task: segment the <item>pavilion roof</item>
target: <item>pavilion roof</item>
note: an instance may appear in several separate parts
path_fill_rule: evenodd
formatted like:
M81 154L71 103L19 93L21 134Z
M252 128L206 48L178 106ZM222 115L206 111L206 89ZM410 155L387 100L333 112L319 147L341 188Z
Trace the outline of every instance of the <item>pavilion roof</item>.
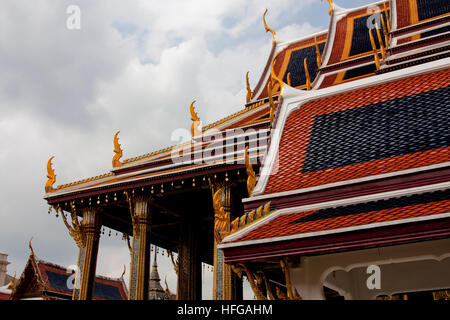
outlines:
M324 203L316 205L276 210L272 211L258 220L247 222L246 226L238 229L224 239L220 247L227 248L239 245L256 245L261 243L274 242L304 238L322 236L366 229L440 219L450 219L450 189L438 190L413 194L405 192L405 195L396 197L381 197L372 201L367 201L366 198L355 199L353 203L337 206L335 202Z
M374 85L345 93L340 93L321 99L312 100L290 113L285 122L277 153L278 166L274 167L264 190L264 194L268 194L312 187L415 168L434 165L450 161L450 149L448 135L448 107L450 103L450 69L441 70Z
M65 296L70 300L72 296L72 291L67 284L71 282L69 277L73 276L73 272L69 272L67 268L50 262L39 259L35 256L34 252L31 252L29 259L21 276L12 293L13 299L17 294L19 297L27 291L31 281L36 281L48 295L56 294L59 296ZM94 300L127 300L127 290L123 278L112 278L97 275L95 279Z

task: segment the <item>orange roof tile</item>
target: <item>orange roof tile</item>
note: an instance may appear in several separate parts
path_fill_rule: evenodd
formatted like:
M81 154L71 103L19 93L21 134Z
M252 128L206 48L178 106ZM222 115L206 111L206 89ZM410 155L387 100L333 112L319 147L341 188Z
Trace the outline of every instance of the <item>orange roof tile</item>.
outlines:
M447 69L378 85L310 102L291 113L286 121L280 142L278 155L279 165L270 176L265 189L264 194L293 190L414 168L450 161L450 151L449 140L444 137L448 134L448 118L450 70ZM429 140L420 141L420 148L404 148L403 144L414 144L417 137ZM353 143L359 143L359 154L351 154L354 148ZM398 127L399 122L406 123L406 129ZM335 158L349 158L343 162ZM373 123L363 123L367 119ZM409 130L417 130L412 135ZM328 141L337 139L334 144ZM409 108L416 113L409 113ZM340 138L335 138L338 133Z

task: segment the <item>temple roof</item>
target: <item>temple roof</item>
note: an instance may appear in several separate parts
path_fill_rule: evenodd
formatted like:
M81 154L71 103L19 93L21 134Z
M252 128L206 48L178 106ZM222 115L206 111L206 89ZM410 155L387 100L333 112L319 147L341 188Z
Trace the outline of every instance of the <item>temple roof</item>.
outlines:
M244 148L233 148L246 142L255 142L253 147L249 149L250 158L261 158L265 151L266 141L269 135L269 104L265 99L249 104L246 108L236 113L203 128L203 134L189 142L179 144L137 157L124 160L121 167L115 168L109 173L58 186L54 191L47 193L46 197L52 197L68 193L115 185L123 185L138 180L152 180L164 178L172 175L201 170L207 168L221 166L234 157L237 163L243 163L244 156L243 152ZM212 154L204 159L200 162L195 158L203 154ZM245 132L239 129L255 129ZM236 151L228 153L231 149Z
M72 299L72 291L67 285L74 282L69 279L74 274L65 267L48 262L37 258L32 252L21 276L12 294L13 299L20 299L24 297L38 296L42 297L44 293L48 298ZM97 275L95 279L94 294L94 300L127 300L127 290L124 282L122 278L112 278Z
M446 69L371 86L350 92L333 95L322 99L312 100L290 114L285 121L277 155L278 165L270 176L264 191L265 194L305 188L420 167L433 165L450 161L450 150L448 134L450 96L449 92L450 80L450 70Z
M286 86L266 156L259 173L258 182L251 196L243 200L245 213L232 224L232 230L219 247L223 249L236 248L225 253L226 259L240 261L245 251L248 259L255 245L304 238L313 238L309 254L318 252L318 245L327 235L376 229L392 226L436 220L446 229L450 216L448 170L450 163L450 141L449 137L450 73L448 19L450 12L448 1L432 1L429 8L420 0L407 1L411 7L426 11L420 21L399 28L392 16L397 17L399 10L405 10L405 1L393 0L389 4L381 1L369 12L369 6L353 9L334 7L322 64L312 90L304 92ZM380 39L373 50L367 25L373 12L380 14L386 26L392 25L390 32L373 37ZM274 249L279 254L288 253L284 242ZM409 43L398 43L398 39L405 39L414 35L418 36ZM262 246L257 257L267 257ZM343 243L347 240L348 234L341 236ZM291 247L304 244L290 242ZM377 66L373 60L379 59Z
M422 193L410 194L398 197L382 198L372 201L364 201L341 206L337 206L333 203L319 205L313 209L309 206L295 208L276 210L265 217L246 228L242 228L224 239L220 248L231 247L235 245L254 244L265 242L272 242L325 235L379 227L397 224L405 224L420 221L446 218L450 218L450 189Z

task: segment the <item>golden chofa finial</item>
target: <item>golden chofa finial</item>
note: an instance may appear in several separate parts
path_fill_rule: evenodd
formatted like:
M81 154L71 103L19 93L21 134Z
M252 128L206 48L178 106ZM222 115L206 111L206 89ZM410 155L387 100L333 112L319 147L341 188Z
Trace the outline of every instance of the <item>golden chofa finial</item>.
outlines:
M249 197L251 195L256 184L256 175L250 162L250 160L248 152L248 145L245 149L245 156L244 154L245 159L246 171L248 176L247 181L247 187Z
M251 90L249 80L249 76L248 78L249 72L247 72L246 75L246 84L247 92L246 99L246 103L249 103L253 95L253 92Z
M311 90L311 81L308 69L307 60L307 58L304 58L304 66L306 81L306 87L308 91Z
M190 111L192 123L191 126L191 133L192 137L199 135L201 132L198 128L198 127L200 123L200 119L198 115L195 111L194 104L196 101L195 99L190 105Z
M54 191L53 185L56 181L56 176L54 171L52 167L52 159L55 157L53 156L48 160L47 165L47 177L48 179L45 185L45 191L46 193Z
M29 241L30 254L34 256L34 251L32 247L32 241L33 237L31 237Z
M266 9L263 15L263 21L266 33L269 32L271 32L273 37L272 42L276 42L275 41L276 34L274 30L269 27L268 26L265 19L265 15L267 14L268 10L269 9Z
M329 4L329 9L328 14L331 16L333 8L333 2L332 0L328 0Z
M114 146L114 154L112 160L112 164L113 168L120 167L123 165L120 161L121 156L122 158L123 152L123 151L120 146L119 142L118 135L120 132L121 131L117 131L114 136L113 142Z

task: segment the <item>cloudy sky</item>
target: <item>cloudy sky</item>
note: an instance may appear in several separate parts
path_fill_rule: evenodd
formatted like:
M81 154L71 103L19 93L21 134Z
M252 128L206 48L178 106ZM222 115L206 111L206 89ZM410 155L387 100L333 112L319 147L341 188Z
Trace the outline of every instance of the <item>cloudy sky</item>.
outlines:
M250 70L250 83L254 86L258 80L270 51L272 35L264 32L262 13L268 8L267 22L277 33L277 39L287 41L329 28L328 1L310 0L166 0L162 1L144 0L121 1L111 0L80 1L50 0L0 0L0 180L0 252L9 254L8 274L21 274L29 254L28 241L32 236L34 250L40 258L66 266L76 264L77 248L60 219L48 214L48 207L43 199L47 159L54 155L53 166L57 175L57 185L108 172L113 152L112 137L118 129L125 158L141 155L172 144L171 133L178 128L190 128L188 105L193 99L197 100L196 109L204 125L241 109L245 100L245 73ZM125 265L130 265L127 244L119 238L102 236L100 243L97 273L119 278ZM166 255L158 258L161 278L166 277L172 292L176 287L176 277ZM81 10L80 29L69 29L67 7L77 5ZM204 270L204 298L211 299L212 273ZM349 8L368 4L365 0L339 0L336 4ZM247 288L247 297L252 297Z

